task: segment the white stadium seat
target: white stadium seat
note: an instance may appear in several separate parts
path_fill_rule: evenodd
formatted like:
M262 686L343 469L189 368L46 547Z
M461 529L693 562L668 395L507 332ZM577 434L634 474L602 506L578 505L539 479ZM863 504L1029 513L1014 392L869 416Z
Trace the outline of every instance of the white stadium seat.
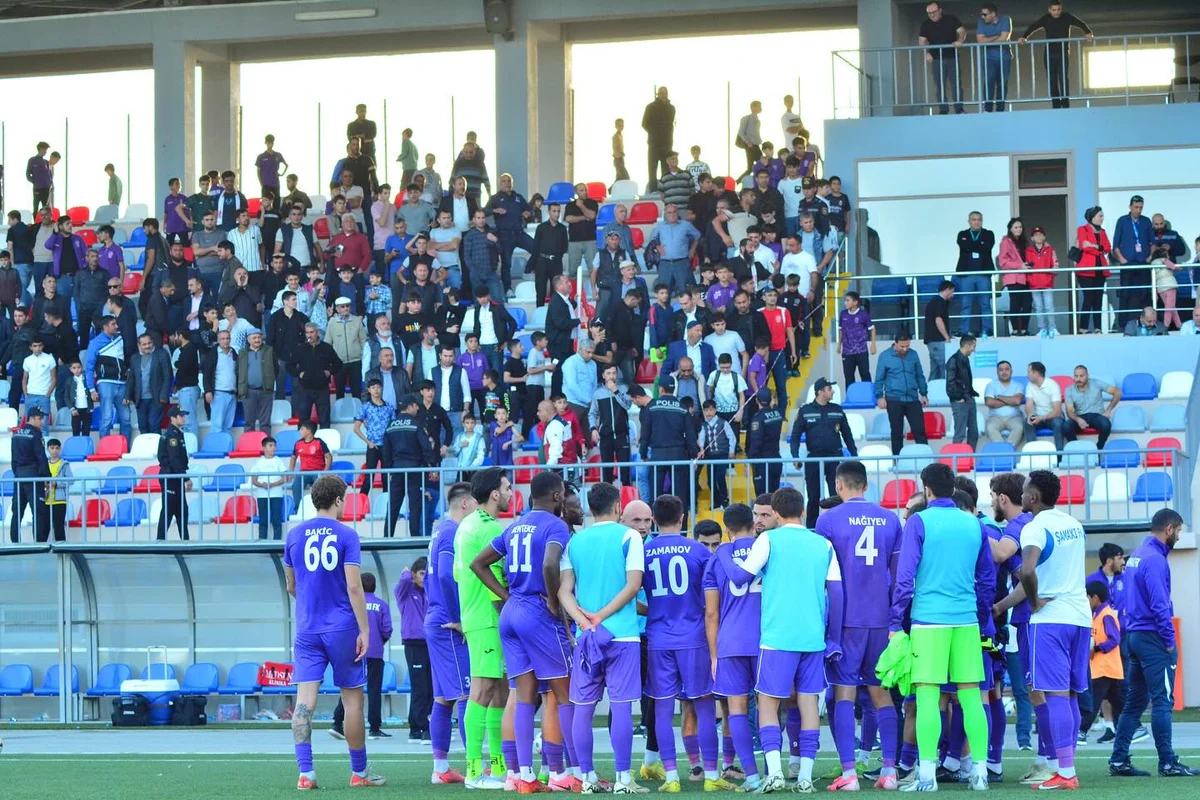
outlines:
M1190 396L1194 379L1192 373L1184 371L1174 371L1166 373L1162 377L1158 396L1158 400L1187 400Z
M122 460L157 460L158 448L161 438L160 434L154 433L146 433L135 436L130 451L122 456Z

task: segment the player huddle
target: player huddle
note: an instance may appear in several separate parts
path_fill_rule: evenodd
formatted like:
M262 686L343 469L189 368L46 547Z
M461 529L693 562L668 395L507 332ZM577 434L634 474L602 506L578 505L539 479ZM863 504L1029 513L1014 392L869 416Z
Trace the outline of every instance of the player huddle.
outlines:
M940 463L922 470L923 493L909 499L904 526L894 513L866 500L867 472L862 462L844 461L836 469L836 493L812 528L805 526L805 497L790 486L724 510L724 543L717 522L698 522L693 539L682 532L685 511L677 496L622 507L618 489L604 482L589 489L585 500L594 523L584 528L580 501L556 472L543 471L532 479L529 511L505 527L497 518L509 511L512 489L505 471L490 467L449 488L447 515L435 528L428 556L426 631L436 699L430 720L435 784L463 783L471 789L631 794L649 792L632 775L633 704L649 696L647 749L638 775L668 794L681 791L674 732L675 703L682 700L686 728L693 719L698 736L683 738L703 763L689 776L709 791L783 791L814 792L813 765L819 742L819 697L828 692L829 722L841 764L828 790L859 791L855 738L856 701L875 711L883 758L873 784L883 790L932 791L947 779L980 791L1001 778L1004 732L1002 632L1013 622L1039 718L1039 756L1023 782L1044 789L1078 789L1073 760L1080 717L1076 695L1087 690L1093 614L1085 590L1085 537L1081 523L1056 508L1060 480L1049 471L995 476L991 486L1001 527L975 513L978 489ZM350 614L363 638L366 624L354 597L332 605L310 600L357 586L357 537L346 527L321 518L291 531L284 562L297 597L296 682L301 684L293 724L302 788L313 788L307 681L320 681L325 662L304 652L322 646L340 687L362 685L346 654L352 649L312 617ZM593 720L597 703L607 694L615 775L610 784L595 771ZM383 783L365 768L360 689L356 715L347 701L346 730L355 782ZM457 703L467 760L465 776L450 766L451 716ZM900 720L892 677L901 671L913 685ZM540 703L542 764L534 763L535 716ZM764 755L763 772L755 757L754 726ZM725 722L725 742L718 742L717 706ZM787 773L782 763L784 730L790 743Z

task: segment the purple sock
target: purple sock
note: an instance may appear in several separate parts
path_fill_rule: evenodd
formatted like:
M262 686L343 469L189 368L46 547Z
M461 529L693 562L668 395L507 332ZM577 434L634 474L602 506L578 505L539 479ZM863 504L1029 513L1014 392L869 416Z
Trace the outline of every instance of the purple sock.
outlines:
M843 770L853 769L855 764L854 739L854 702L849 700L840 700L835 703L833 716L834 740Z
M786 723L786 727L789 743L789 751L791 756L800 756L801 718L799 708L790 708L787 710Z
M835 697L834 688L831 684L827 689L825 697L828 721L831 736L836 744L837 738L837 724L836 715L833 710L836 709L836 702Z
M700 760L700 736L697 734L681 736L685 753L691 766L695 766L699 764Z
M677 770L677 756L675 735L673 724L675 697L663 699L655 699L655 723L661 761L665 770Z
M746 714L730 714L729 723L732 741L742 768L748 778L758 775L758 771L750 729L749 720Z
M906 768L910 768L914 766L918 758L918 749L916 743L903 742L901 748L899 761L898 763Z
M559 743L550 742L543 740L543 754L548 768L551 772L560 773L563 771L563 745Z
M452 706L439 703L434 703L430 718L430 736L432 743L433 758L441 760L446 760L450 746L451 732L451 720Z
M350 763L352 772L359 773L364 772L367 768L367 752L365 748L358 749L350 748L349 753Z
M549 760L547 752L547 747L551 745L551 743L544 741L542 750L540 754L539 762L540 766L543 770L548 769L549 765ZM561 753L561 745L559 745L560 751Z
M633 732L632 713L632 702L610 702L610 712L611 722L610 739L612 744L616 772L628 772L631 767Z
M457 709L458 728L460 736L460 742L465 749L466 744L465 725L465 714L467 701L465 698L457 702Z
M558 716L563 738L563 750L568 761L574 765L578 765L575 743L573 724L576 708L573 703L568 702L558 706Z
M696 714L699 733L697 737L699 748L703 755L703 766L706 771L716 771L719 758L715 700L711 694L692 701Z
M956 759L961 759L966 739L963 715L961 705L953 704L949 732L947 736L947 756Z
M1051 725L1048 713L1048 706L1044 703L1040 705L1034 705L1034 711L1038 732L1038 755L1047 758L1054 758L1054 754L1051 735Z
M1081 716L1078 704L1078 696L1073 694L1069 699L1074 729L1076 731L1080 730ZM1072 748L1074 752L1077 747L1077 741L1073 739L1073 744Z
M1002 762L1002 754L1007 723L1007 719L1002 698L997 698L989 701L988 709L990 721L989 736L989 743L987 759L989 763L998 764Z
M767 726L760 725L759 729L760 743L764 754L772 752L780 752L782 740L779 725Z
M732 736L723 736L722 743L722 761L724 769L734 766L736 752Z
M507 770L515 772L518 771L519 763L519 759L517 743L515 740L502 740L501 746L502 750L501 754L504 759ZM530 767L532 764L532 742L530 742Z
M1070 768L1074 766L1074 752L1078 727L1074 722L1073 715L1071 711L1069 698L1061 695L1047 695L1045 704L1050 724L1052 746L1060 767Z
M878 731L878 725L876 709L868 702L863 708L862 712L861 731L860 737L861 743L860 748L865 752L870 752L874 750Z
M594 743L593 739L592 722L595 711L595 704L575 705L572 723L572 730L575 751L571 756L574 763L585 775L594 770L593 753Z
M515 741L513 745L515 752L515 761L509 762L511 770L515 764L522 768L533 768L533 749L535 708L533 704L517 701L513 725ZM507 742L505 742L505 758L508 759Z
M881 708L875 710L876 720L879 733L881 749L883 757L883 766L889 768L895 767L896 759L895 759L898 729L897 724L897 715L895 707L889 704Z
M802 758L810 758L815 759L819 746L819 729L805 729L800 732L799 745L799 756Z
M305 742L294 744L295 756L300 773L313 772L313 766L312 747L311 742Z

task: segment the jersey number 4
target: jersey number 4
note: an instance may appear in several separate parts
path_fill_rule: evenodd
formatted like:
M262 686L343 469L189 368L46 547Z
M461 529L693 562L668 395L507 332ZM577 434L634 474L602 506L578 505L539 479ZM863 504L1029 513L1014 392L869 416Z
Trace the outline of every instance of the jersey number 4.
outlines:
M316 537L309 538L306 542L304 550L304 561L306 569L310 572L315 572L319 567L329 571L336 569L339 559L337 548L337 535L333 534L320 539Z
M653 576L654 584L651 595L656 597L665 595L669 592L674 595L683 595L687 593L689 586L689 579L685 559L681 556L673 556L666 565L667 581L665 585L663 579L661 561L657 560L650 561L650 570Z
M879 556L879 552L875 545L875 530L874 526L865 526L855 545L854 552L854 556L862 556L867 567L874 566L875 560Z

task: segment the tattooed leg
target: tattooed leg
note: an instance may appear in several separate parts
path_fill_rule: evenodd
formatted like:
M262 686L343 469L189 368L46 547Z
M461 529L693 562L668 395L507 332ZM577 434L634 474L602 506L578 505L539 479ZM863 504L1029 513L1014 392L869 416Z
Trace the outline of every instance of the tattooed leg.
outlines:
M291 722L296 760L301 775L313 776L312 749L311 741L312 731L312 718L315 707L319 685L318 681L300 684L297 688L297 698Z

